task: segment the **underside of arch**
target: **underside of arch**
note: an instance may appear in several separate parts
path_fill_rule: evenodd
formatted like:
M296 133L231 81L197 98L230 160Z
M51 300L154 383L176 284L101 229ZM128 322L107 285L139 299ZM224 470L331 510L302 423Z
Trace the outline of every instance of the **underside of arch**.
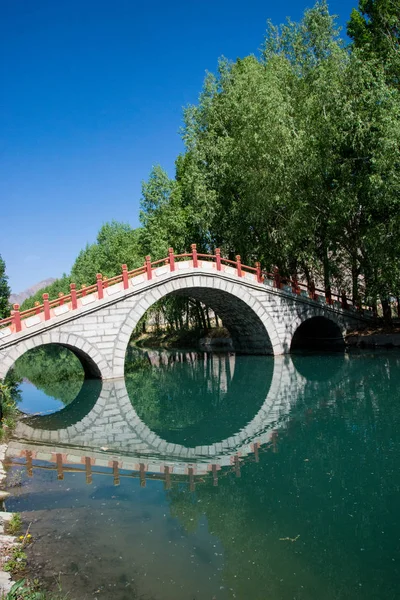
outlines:
M78 358L83 368L85 375L85 379L100 379L102 378L100 370L96 363L87 353L80 349L76 347L61 343L58 345L68 349Z
M194 287L175 291L170 295L184 296L196 299L212 309L218 316L230 333L235 351L245 354L256 354L260 355L273 354L272 344L267 331L261 320L251 307L238 297L230 293L217 289L202 287Z
M7 364L4 365L4 373L0 373L4 378L18 359L29 351L42 346L53 345L62 347L68 349L77 357L81 364L85 375L85 379L102 379L102 374L96 361L91 357L89 353L78 347L64 342L50 339L49 341L43 341L40 336L29 340L30 343L19 346L20 345L15 346L7 357Z

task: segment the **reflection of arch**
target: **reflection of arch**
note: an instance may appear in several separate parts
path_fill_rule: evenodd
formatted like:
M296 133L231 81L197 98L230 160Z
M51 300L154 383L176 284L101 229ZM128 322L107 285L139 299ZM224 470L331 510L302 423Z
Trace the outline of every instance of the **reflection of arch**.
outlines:
M48 344L58 345L67 348L77 356L81 363L85 372L85 376L89 378L105 378L111 376L109 366L98 350L91 345L88 341L74 334L59 333L50 331L29 338L13 346L10 350L0 366L0 379L4 378L17 359L31 349Z
M133 331L139 321L148 309L157 301L169 295L185 295L192 296L208 305L219 315L230 330L239 351L263 354L272 353L278 355L283 353L275 323L255 294L251 294L236 282L216 277L209 277L205 274L193 274L190 278L181 277L161 282L150 289L145 295L138 299L123 322L116 340L114 350L115 363L114 372L119 372L118 359L125 355L126 349Z
M63 408L53 413L45 415L35 415L24 417L24 424L36 429L40 429L53 431L58 429L72 426L79 422L92 410L96 403L101 392L102 386L100 379L84 380L81 388L76 398L70 403Z
M333 386L342 381L346 371L346 366L348 362L345 353L338 352L336 353L323 353L313 356L313 359L310 363L310 356L303 353L293 353L291 358L296 371L308 382L320 382L329 381Z
M225 354L201 353L196 360L186 360L182 361L182 357L192 358L194 353L170 352L165 354L169 359L169 368L160 368L153 370L150 379L147 372L136 375L134 368L125 379L126 389L131 402L140 419L156 434L168 442L189 447L209 445L236 434L247 423L251 421L264 403L270 389L274 366L274 358L264 356L250 357ZM182 368L178 365L182 362L187 365Z
M127 393L124 380L104 381L100 396L94 407L80 422L65 428L56 430L37 429L24 422L17 423L16 437L58 445L65 444L70 447L85 448L98 448L102 446L126 455L130 453L141 456L151 456L160 455L167 458L151 458L151 462L158 461L164 464L166 460L193 463L213 460L221 464L229 464L231 455L238 453L246 454L250 452L252 442L266 443L281 420L286 418L296 397L293 393L293 385L302 388L305 381L296 373L290 360L279 358L274 360L274 370L270 388L263 404L258 412L247 425L230 437L213 444L191 448L178 444L169 443L148 428L138 416L131 403ZM104 456L110 460L109 455Z

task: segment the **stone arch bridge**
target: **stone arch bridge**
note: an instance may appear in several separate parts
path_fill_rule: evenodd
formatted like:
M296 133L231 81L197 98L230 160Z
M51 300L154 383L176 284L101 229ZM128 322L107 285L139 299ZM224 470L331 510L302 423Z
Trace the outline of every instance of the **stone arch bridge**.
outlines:
M272 274L262 272L258 262L255 267L243 266L238 255L234 261L221 258L219 251L214 255L198 254L194 244L190 254L175 255L171 249L167 258L152 263L148 256L143 267L129 272L123 264L122 274L106 281L98 274L96 284L79 290L72 283L70 294L51 300L44 293L43 304L22 312L16 304L10 318L0 321L0 379L4 378L18 357L30 349L46 344L56 344L69 348L80 358L87 375L105 380L123 377L126 351L132 332L149 307L157 301L169 295L185 295L199 300L210 307L220 318L231 334L235 350L245 353L282 355L289 352L297 332L309 324L308 337L339 339L349 330L364 326L371 318L373 313L357 310L343 298L334 299L333 294L305 288L296 281L281 278L277 270Z

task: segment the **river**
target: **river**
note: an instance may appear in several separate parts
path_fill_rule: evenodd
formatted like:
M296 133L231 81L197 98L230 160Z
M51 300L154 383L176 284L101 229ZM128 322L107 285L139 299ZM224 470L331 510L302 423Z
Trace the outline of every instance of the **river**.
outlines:
M45 352L15 366L20 384L20 407L27 415L20 421L8 448L9 480L14 486L6 509L20 512L35 538L28 555L36 575L51 585L58 577L70 600L222 600L234 598L241 600L394 600L400 597L400 441L400 355L395 352L363 352L265 357L193 352L129 350L125 379L109 382L85 381L75 360L63 352L54 358Z

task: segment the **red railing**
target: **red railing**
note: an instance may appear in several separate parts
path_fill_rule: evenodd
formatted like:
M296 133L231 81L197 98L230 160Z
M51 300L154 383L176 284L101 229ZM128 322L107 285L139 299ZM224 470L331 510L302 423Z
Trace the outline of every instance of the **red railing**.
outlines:
M273 287L283 290L289 286L293 294L302 295L302 290L310 299L318 301L322 297L327 304L333 305L336 297L342 309L348 309L352 305L344 293L340 294L316 288L312 282L308 285L280 275L279 268L275 268L273 273L262 271L260 263L256 262L254 267L242 264L240 255L235 256L236 260L232 260L221 257L220 249L216 249L214 254L197 253L196 244L191 244L191 253L174 254L173 248L169 248L168 257L151 262L151 256L146 256L143 266L129 271L126 264L122 265L122 273L109 279L97 273L97 279L95 284L77 289L76 284L70 283L70 294L59 293L58 298L50 300L47 293L43 294L43 304L36 302L34 307L20 312L19 304L14 304L10 317L0 320L0 330L9 327L12 332L20 332L22 328L22 321L32 317L39 316L40 321L46 321L55 316L54 309L64 306L68 306L68 310L74 310L85 304L82 299L95 293L98 300L104 299L104 289L117 284L122 284L121 290L129 289L129 280L139 275L145 275L148 281L153 278L153 269L162 266L168 266L171 272L176 271L176 263L186 259L190 259L194 268L200 267L200 261L214 263L217 271L221 271L223 265L234 269L237 276L242 277L247 273L254 274L258 283L262 283L266 280L270 280ZM362 310L362 306L357 306L356 310Z

